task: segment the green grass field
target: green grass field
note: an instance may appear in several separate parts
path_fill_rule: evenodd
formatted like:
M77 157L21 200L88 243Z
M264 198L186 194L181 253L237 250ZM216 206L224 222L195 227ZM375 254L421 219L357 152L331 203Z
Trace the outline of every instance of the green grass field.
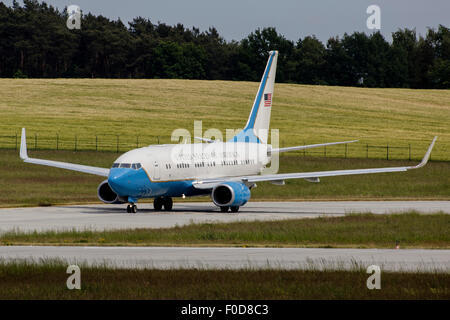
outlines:
M56 134L73 141L75 135L81 141L85 138L95 144L95 135L111 135L111 145L100 147L115 150L115 136L120 135L121 142L129 141L128 148L135 144L137 135L142 136L141 143L157 143L156 136L163 137L161 142L168 142L173 129L186 128L193 132L193 120L203 120L203 129L217 128L223 131L227 128L240 128L245 125L258 85L254 82L203 81L185 80L112 80L90 79L0 79L0 112L2 119L0 126L0 136L11 136L11 138L0 138L0 147L11 147L15 145L14 138L23 126L28 129L29 138L46 136L55 138ZM365 145L380 145L403 146L412 145L412 158L421 158L434 135L440 136L431 159L450 160L450 90L369 89L364 88L313 86L286 84L276 84L273 106L271 128L279 129L282 146L355 139L360 139L360 143L349 145L349 156L354 157L366 157ZM64 148L74 148L74 142L67 142ZM402 154L396 157L407 158L406 150L402 150ZM53 140L48 146L56 148Z
M403 173L391 173L355 176L322 178L320 183L312 183L302 180L293 179L287 182L285 186L277 186L266 182L260 183L252 191L252 200L366 200L419 199L446 200L450 199L450 162L440 162L432 161L424 168ZM97 197L97 186L104 178L55 168L23 163L18 156L18 152L10 150L0 150L0 207L49 205L73 203L100 202ZM291 156L283 156L280 160L280 172L301 172L340 169L363 168L406 165L412 165L418 162L377 160L369 159L345 159ZM110 152L31 151L30 156L109 168L118 154ZM195 197L195 201L210 201L210 197Z
M253 246L276 247L330 247L377 248L394 248L398 242L402 248L450 248L450 214L429 214L405 213L388 215L354 214L341 217L324 217L312 219L301 219L278 221L258 221L248 222L196 224L179 227L159 229L134 229L126 230L96 231L35 232L31 233L10 232L0 235L0 245L88 245L125 246L129 245L146 246Z
M67 290L66 285L67 276L65 263L52 261L38 264L20 262L12 263L0 262L0 299L57 299L187 299L191 300L218 299L357 299L450 299L450 275L446 273L437 273L381 272L381 290L369 290L366 286L368 275L365 270L356 268L351 271L325 271L309 270L305 271L261 270L198 270L194 269L182 270L114 270L101 267L81 267L81 290Z

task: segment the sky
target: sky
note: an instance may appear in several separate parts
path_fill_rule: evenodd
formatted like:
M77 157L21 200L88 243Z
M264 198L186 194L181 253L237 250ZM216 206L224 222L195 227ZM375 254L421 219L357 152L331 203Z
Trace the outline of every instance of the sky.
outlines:
M307 0L165 0L161 1L146 0L48 0L44 2L56 7L61 10L68 5L79 5L84 13L90 12L96 15L102 15L112 19L120 18L125 24L138 16L148 18L155 23L159 21L171 25L181 23L186 27L190 28L194 26L204 31L213 26L227 41L243 39L258 28L275 27L280 34L284 35L287 39L295 41L309 35L314 35L324 43L332 36L343 36L345 32L350 34L356 31L361 31L369 34L374 31L367 28L366 21L370 15L365 12L369 5L379 5L381 13L381 32L389 42L391 38L391 33L401 28L415 28L418 34L425 35L428 27L436 28L440 23L450 28L450 0ZM12 0L2 1L7 5L12 5Z

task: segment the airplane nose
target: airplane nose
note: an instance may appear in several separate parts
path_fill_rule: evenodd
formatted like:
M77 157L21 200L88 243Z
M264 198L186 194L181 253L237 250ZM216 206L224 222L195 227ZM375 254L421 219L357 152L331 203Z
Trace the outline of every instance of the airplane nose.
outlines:
M135 170L124 168L111 168L108 178L108 183L115 193L116 192L119 196L127 196L131 195L132 179L133 171Z

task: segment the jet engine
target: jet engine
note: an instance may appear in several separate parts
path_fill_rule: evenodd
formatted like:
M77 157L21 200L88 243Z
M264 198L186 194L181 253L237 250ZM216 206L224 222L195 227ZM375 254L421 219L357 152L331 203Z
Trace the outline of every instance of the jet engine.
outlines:
M119 196L113 191L109 185L107 179L99 184L97 191L98 197L102 202L109 204L120 204L128 202L124 198Z
M214 187L211 196L214 204L220 207L229 206L241 206L247 203L250 198L251 194L250 190L245 184L237 182L225 182Z

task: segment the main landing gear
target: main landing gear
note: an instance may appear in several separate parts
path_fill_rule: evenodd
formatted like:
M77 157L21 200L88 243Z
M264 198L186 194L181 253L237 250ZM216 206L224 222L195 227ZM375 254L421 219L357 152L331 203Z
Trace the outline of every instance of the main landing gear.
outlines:
M221 206L220 208L221 212L225 212L224 213L228 212L229 209L232 213L235 213L239 211L239 206Z
M155 211L161 211L163 206L165 211L169 211L172 210L173 205L173 201L171 197L159 197L154 199L154 207Z
M127 207L127 213L137 213L137 208L136 204L129 204Z

